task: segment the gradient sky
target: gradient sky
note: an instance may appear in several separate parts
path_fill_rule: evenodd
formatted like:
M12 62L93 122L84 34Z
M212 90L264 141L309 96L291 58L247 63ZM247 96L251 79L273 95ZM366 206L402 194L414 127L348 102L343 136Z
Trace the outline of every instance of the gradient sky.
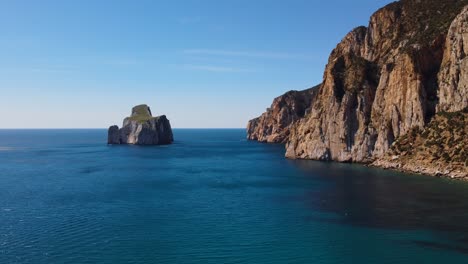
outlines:
M150 104L153 114L166 114L175 128L223 128L245 127L248 120L261 114L271 103L273 98L289 90L302 90L321 82L324 68L330 52L347 32L359 25L368 25L369 15L391 1L377 0L355 1L339 0L315 1L229 0L178 1L108 0L66 0L48 1L0 0L0 128L105 128L114 124L121 125L123 118L129 115L132 106L142 103Z

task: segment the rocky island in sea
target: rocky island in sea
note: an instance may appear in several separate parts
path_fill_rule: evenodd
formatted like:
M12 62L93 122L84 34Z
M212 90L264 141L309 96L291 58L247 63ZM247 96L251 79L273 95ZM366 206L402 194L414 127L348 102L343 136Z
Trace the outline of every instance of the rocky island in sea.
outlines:
M132 112L130 117L126 117L123 122L123 127L119 129L118 125L111 126L108 131L108 144L123 144L146 145L160 145L171 144L173 141L173 135L170 123L166 116L164 115L153 117L150 109L147 105L143 104L132 108Z
M326 67L322 84L312 93L305 91L286 94L276 99L270 109L260 117L249 121L247 132L248 139L270 142L282 142L286 144L286 157L296 159L332 160L342 162L357 162L406 171L455 178L468 179L467 121L468 117L468 23L468 0L402 0L385 6L372 15L368 27L360 26L348 33L331 53ZM307 110L299 109L297 102L307 102Z

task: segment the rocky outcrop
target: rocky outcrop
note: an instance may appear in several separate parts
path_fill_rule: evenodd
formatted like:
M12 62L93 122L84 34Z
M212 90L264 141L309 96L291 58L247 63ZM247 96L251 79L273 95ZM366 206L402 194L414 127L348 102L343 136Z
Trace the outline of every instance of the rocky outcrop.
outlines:
M422 128L429 122L436 112L437 96L439 85L437 76L444 57L444 43L449 42L448 28L450 24L468 1L447 0L443 1L428 0L424 1L408 0L393 3L373 14L368 28L360 27L348 34L332 53L326 68L322 85L308 115L294 126L287 147L286 156L290 158L333 160L345 162L369 162L384 155L396 138L406 134L415 127Z
M436 176L446 176L457 179L468 179L468 147L468 107L463 110L455 112L440 112L436 116L424 129L414 128L410 132L399 138L393 143L389 151L382 157L373 162L372 165L380 167L399 170L407 172L414 172Z
M315 100L311 107L310 113L293 127L288 144L287 155L291 157L326 160L350 161L354 157L362 155L361 159L365 158L371 138L367 134L367 126L370 122L370 112L378 80L378 70L375 64L359 56L359 45L364 43L363 28L359 27L345 37L344 43L350 42L354 43L354 49L342 43L333 51L324 75L324 81L318 92Z
M108 132L108 144L120 144L121 142L120 138L120 134L119 127L116 125L112 125L114 126L109 127Z
M169 121L165 115L153 117L150 108L146 105L140 105L133 107L131 116L124 119L122 129L115 125L110 127L108 131L108 144L124 144L147 145L156 145L171 144L173 141L173 136L171 126Z
M344 162L359 162L368 163L385 156L397 139L416 129L423 130L438 112L445 111L450 112L459 111L467 107L468 93L467 85L468 77L468 62L466 57L468 45L468 0L402 0L390 4L373 14L367 27L358 27L345 36L330 55L324 74L323 82L317 91L306 115L288 127L289 135L286 145L286 157L298 159L334 160Z
M438 76L439 82L439 98L440 102L437 108L441 111L458 111L467 107L468 105L468 41L468 7L467 5L452 23L449 29L445 45L445 50L441 68Z
M256 140L261 142L276 143L285 143L289 137L290 127L292 124L302 118L311 104L315 95L317 90L317 86L312 88L301 91L290 91L274 99L274 100L270 108L259 117L249 121L247 127L247 138L250 140Z

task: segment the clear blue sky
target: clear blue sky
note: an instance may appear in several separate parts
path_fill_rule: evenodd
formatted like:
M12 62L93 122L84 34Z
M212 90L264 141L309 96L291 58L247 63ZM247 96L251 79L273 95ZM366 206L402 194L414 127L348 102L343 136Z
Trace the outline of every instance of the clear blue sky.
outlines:
M324 67L330 52L346 33L356 26L368 24L369 15L391 1L377 0L356 1L334 0L323 1L219 0L188 1L92 0L39 0L0 0L0 128L105 128L113 124L121 125L123 117L128 116L132 106L141 103L149 104L154 114L166 114L174 127L245 127L248 120L259 115L270 105L273 98L289 90L301 90L321 82Z

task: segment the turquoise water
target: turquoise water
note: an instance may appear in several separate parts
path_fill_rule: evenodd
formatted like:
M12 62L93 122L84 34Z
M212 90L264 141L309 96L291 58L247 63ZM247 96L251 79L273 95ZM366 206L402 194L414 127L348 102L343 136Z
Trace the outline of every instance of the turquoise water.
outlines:
M106 145L106 130L0 130L0 263L296 263L468 263L468 184L422 176L406 175L357 165L285 160L283 146L245 141L245 130L174 130L175 141L174 145L149 147Z

